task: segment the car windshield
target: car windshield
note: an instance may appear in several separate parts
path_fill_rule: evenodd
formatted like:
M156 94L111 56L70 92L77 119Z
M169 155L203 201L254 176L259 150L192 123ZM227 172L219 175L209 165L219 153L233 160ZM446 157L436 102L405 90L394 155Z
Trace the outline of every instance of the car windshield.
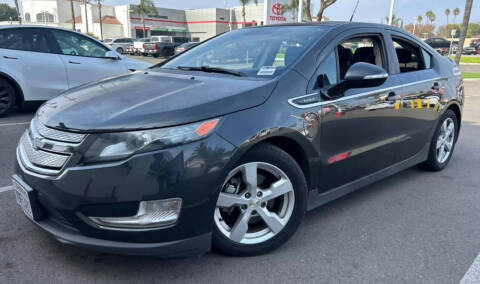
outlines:
M310 47L314 42L323 36L329 27L324 26L270 26L270 27L243 29L226 33L208 41L184 53L159 67L163 68L189 70L197 71L201 68L213 68L233 71L248 77L263 77L270 78L279 75Z

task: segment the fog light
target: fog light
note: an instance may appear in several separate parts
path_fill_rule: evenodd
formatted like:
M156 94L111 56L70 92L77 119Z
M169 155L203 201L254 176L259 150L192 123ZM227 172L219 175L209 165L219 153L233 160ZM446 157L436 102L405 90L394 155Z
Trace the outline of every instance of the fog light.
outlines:
M138 211L136 215L128 217L89 217L90 220L103 227L130 229L143 229L154 228L169 225L175 223L178 219L181 208L182 198L174 198L172 199L149 201L144 201L140 202Z

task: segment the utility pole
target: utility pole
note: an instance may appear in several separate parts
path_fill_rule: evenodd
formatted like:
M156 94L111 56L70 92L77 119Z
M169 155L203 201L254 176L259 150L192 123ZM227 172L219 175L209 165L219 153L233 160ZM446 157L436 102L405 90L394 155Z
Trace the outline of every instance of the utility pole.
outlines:
M101 4L101 0L97 0L99 11L99 17L100 33L100 40L103 40L103 32L102 21Z
M87 0L84 0L85 17L86 31L87 35L89 33L88 26L88 19L87 4Z
M393 20L393 16L394 4L395 0L391 0L390 7L389 20L388 25L390 25L391 27Z
M299 0L298 15L298 21L300 24L303 20L303 15L304 5L303 0Z
M75 15L74 9L73 0L70 0L71 15L72 17L72 30L76 30Z

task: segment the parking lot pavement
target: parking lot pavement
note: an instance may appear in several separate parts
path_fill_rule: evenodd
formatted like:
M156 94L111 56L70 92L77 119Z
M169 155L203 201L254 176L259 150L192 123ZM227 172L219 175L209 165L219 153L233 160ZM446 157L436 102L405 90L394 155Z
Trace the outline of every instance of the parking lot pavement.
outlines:
M155 58L151 56L147 56L129 55L125 55L130 58L131 58L148 62L152 64L152 65L160 63L166 59L164 58Z
M199 258L165 260L143 257L132 257L104 254L60 244L27 220L15 203L14 193L10 190L0 192L0 283L47 282L105 283L152 282L210 283L214 282L249 283L261 282L276 283L458 283L467 272L474 277L479 268L472 264L480 251L480 189L480 176L478 171L480 160L480 81L466 81L467 102L461 134L452 160L447 169L437 173L429 173L413 168L351 194L309 213L295 235L286 245L267 255L245 258L236 258L210 253ZM25 123L33 113L22 113L0 118L1 147L0 152L0 189L9 183L16 142L27 125L13 123Z

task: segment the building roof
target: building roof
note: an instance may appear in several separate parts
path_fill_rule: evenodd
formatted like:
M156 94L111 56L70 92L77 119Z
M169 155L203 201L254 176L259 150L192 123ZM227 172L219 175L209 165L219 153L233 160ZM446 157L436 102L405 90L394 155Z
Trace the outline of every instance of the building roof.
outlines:
M106 16L102 17L102 23L105 24L121 25L121 24L116 17L112 16ZM98 18L96 21L95 19L95 23L99 23L100 22Z
M79 17L75 17L75 21L76 25L78 23L82 23L82 18L80 15ZM67 23L72 23L72 19L71 19L67 21L65 22Z

